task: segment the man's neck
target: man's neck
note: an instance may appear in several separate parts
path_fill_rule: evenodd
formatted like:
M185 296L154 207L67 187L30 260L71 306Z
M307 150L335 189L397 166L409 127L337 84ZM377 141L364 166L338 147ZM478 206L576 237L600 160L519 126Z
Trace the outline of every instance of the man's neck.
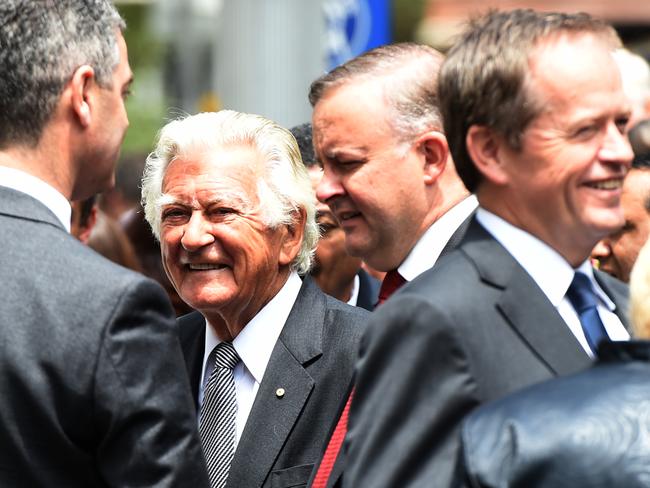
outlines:
M52 156L52 151L48 151L44 150L41 143L37 147L32 147L17 145L1 150L0 151L0 166L3 166L19 170L29 174L41 180L50 185L69 200L72 193L72 186L69 166L62 164L61 158Z

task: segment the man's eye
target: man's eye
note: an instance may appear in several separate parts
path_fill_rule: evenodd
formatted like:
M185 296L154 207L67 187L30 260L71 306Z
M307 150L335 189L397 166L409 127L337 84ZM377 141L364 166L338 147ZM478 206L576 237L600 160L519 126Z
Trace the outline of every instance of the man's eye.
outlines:
M617 127L621 134L625 134L627 130L629 122L629 117L619 117L615 122Z
M162 221L177 220L181 218L184 218L185 214L185 212L179 209L171 209L167 210L164 210L162 214Z

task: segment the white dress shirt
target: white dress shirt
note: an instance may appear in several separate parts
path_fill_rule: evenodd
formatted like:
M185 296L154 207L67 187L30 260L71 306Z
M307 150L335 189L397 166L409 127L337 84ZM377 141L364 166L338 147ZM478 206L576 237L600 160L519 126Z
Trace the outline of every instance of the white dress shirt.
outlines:
M451 237L461 224L479 205L474 195L470 195L450 209L431 225L425 232L398 268L399 274L407 281L411 281L425 271L433 267Z
M237 406L236 423L236 445L240 439L272 352L302 286L302 281L296 273L292 272L287 281L275 297L264 306L242 330L235 338L232 343L241 360L233 371L235 385ZM199 390L199 405L202 405L205 385L213 369L214 364L208 364L209 355L220 341L213 329L206 321L206 335L202 374Z
M629 340L629 334L614 311L616 306L605 293L594 278L593 269L588 260L584 262L575 270L562 256L545 243L532 235L484 209L480 208L477 212L477 220L513 257L533 279L562 317L571 331L587 354L594 357L582 329L578 315L566 294L576 271L581 272L588 276L599 300L598 312L608 335L613 341Z
M356 306L360 289L360 282L359 275L355 274L353 282L353 286L350 299L346 302L352 306Z
M30 174L14 168L0 166L0 186L7 187L29 195L43 204L54 214L68 232L70 232L71 206L68 200L59 192L49 184Z

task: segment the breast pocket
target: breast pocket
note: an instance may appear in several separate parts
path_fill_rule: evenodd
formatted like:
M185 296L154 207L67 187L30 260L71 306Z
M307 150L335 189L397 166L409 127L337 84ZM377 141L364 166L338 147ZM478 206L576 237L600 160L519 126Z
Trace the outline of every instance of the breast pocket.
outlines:
M306 464L278 470L271 472L271 488L301 488L306 486L314 466L313 464Z

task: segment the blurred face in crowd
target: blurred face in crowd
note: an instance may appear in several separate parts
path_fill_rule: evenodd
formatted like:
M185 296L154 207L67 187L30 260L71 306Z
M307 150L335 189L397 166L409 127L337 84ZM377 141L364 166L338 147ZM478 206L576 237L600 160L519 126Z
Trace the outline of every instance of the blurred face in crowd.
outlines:
M345 246L345 234L335 217L327 205L320 202L317 206L317 220L321 233L321 237L316 248L313 268L310 273L322 290L333 296L334 291L351 284L361 265L361 259L348 255ZM309 174L315 190L322 176L322 170L318 167L309 167ZM336 296L336 298L347 301L349 297Z
M490 170L493 177L488 184L494 190L494 183L500 188L490 203L491 210L550 245L575 267L586 259L595 243L605 235L616 231L625 223L620 203L623 181L633 156L626 135L626 126L629 116L629 107L621 88L619 72L608 48L590 35L560 37L541 42L534 50L529 61L530 70L529 91L544 108L542 113L533 120L523 133L521 150L514 150L504 141L497 138L498 146L485 145L482 150L499 163ZM482 191L486 186L479 188L479 200Z
M625 282L629 282L630 273L640 250L650 235L650 210L648 206L650 199L650 170L640 169L632 169L626 178L623 186L622 203L625 222L620 230L604 238L598 243L592 252L592 256L597 262L600 269Z
M249 146L231 146L214 151L176 159L169 164L164 177L162 190L168 201L161 208L161 245L164 267L178 293L189 305L203 313L210 320L210 314L217 314L228 323L237 325L241 329L279 290L286 280L290 263L298 252L299 246L287 246L287 226L270 229L264 221L257 189L263 162L258 152Z
M313 136L315 151L325 173L317 189L317 199L328 205L345 233L345 241L348 253L361 258L377 269L386 270L397 266L415 243L423 225L422 216L430 207L422 196L424 164L423 155L415 144L401 141L389 123L393 114L386 101L380 80L354 81L329 89L315 105L313 115Z

